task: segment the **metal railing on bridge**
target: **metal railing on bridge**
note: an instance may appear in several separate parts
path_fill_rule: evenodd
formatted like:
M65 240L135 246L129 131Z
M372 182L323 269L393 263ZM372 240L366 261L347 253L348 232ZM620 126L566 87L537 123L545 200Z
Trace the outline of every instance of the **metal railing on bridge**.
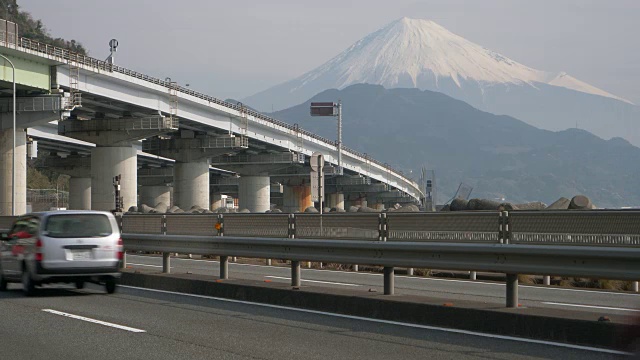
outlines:
M298 127L265 115L250 109L240 104L233 104L205 94L200 93L185 87L177 86L172 82L153 77L94 58L71 51L68 49L64 49L23 37L17 37L17 41L1 41L0 45L16 49L20 48L41 54L51 56L59 59L63 62L71 62L92 68L98 71L117 72L141 80L158 85L219 105L232 109L286 129L293 133L306 135L311 138L333 146L337 146L336 141L328 139ZM360 157L366 162L374 163L388 171L405 176L402 171L394 169L388 164L372 158L365 153L359 152L346 146L342 145L343 152L349 153L354 156ZM0 40L10 38L4 30L0 29ZM419 188L418 184L413 181L415 188Z
M640 211L626 210L591 210L581 211L442 212L430 213L331 213L322 215L305 213L287 214L125 214L122 219L122 233L145 233L171 235L270 237L322 239L350 239L398 242L443 242L550 245L610 247L640 247Z

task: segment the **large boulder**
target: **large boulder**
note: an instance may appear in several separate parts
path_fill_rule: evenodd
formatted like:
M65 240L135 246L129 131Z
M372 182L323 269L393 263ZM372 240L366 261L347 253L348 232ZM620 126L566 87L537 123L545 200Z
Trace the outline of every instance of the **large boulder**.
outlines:
M574 210L581 210L594 209L595 207L587 196L581 195L577 195L572 198L569 205L569 209Z
M140 211L145 214L151 213L155 212L155 209L145 204L142 204L140 207Z
M162 202L156 204L155 209L154 207L156 213L158 213L162 214L166 213L169 207L168 206L168 205Z
M516 204L515 206L520 210L542 210L548 207L545 203L541 202L537 201L539 202L532 202L520 204Z
M498 210L503 211L508 211L519 210L519 208L517 206L507 202L506 202L499 204Z
M246 209L243 209L237 212L242 213L251 213L251 212L250 210L245 208Z
M352 213L357 212L358 212L359 207L355 206L350 206L348 212Z
M419 210L418 206L411 204L406 206L404 206L394 211L397 212L403 212L401 213L408 212L419 212Z
M358 210L357 212L370 213L375 212L379 212L378 210L364 206L361 206Z
M306 213L319 213L319 212L315 207L311 206L307 207L304 211Z
M471 199L467 204L467 210L497 210L500 205L498 202L486 199L479 199L475 198L477 199Z
M563 197L562 197L557 200L544 209L549 210L567 210L569 207L571 200L567 198Z
M468 209L468 205L469 201L465 199L458 198L454 198L451 202L449 206L450 211L464 211Z
M167 212L168 213L183 213L184 211L177 206L173 205Z
M138 211L138 207L136 206L131 206L128 210L127 212L132 213L137 213Z

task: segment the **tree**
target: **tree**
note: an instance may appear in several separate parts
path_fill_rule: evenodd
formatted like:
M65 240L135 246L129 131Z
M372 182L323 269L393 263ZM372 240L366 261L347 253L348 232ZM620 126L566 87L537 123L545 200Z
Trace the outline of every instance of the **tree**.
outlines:
M87 55L87 52L80 42L74 40L68 41L61 38L54 38L51 36L41 20L35 20L27 11L20 11L16 0L0 0L0 17L7 20L14 22L18 25L18 31L20 36L37 41L59 47L68 48L72 51Z

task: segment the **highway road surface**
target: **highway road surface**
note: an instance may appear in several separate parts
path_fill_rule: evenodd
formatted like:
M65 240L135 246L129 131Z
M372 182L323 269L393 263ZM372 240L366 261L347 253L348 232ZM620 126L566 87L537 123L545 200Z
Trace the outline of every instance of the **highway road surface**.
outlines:
M9 291L0 293L0 359L233 359L367 359L577 359L581 360L623 358L622 353L525 340L510 339L498 336L458 332L415 325L354 318L345 316L182 294L126 287L120 287L115 295L105 295L102 288L89 285L83 291L60 285L42 288L36 297L23 297L20 284L10 284Z
M627 292L589 290L583 289L519 285L519 294L521 306L551 308L594 313L594 320L603 315L617 315L640 316L640 294ZM446 278L404 276L396 275L395 286L396 294L419 295L440 298L445 302L453 302L463 300L493 303L505 305L505 283L486 281L476 281ZM309 269L301 268L302 286L318 286L322 287L360 289L365 292L372 290L383 292L383 276L379 273ZM290 267L233 263L229 262L229 278L290 283ZM171 258L171 273L182 273L207 274L218 277L219 273L219 261ZM127 254L127 264L133 268L162 270L162 258L155 256L143 256Z

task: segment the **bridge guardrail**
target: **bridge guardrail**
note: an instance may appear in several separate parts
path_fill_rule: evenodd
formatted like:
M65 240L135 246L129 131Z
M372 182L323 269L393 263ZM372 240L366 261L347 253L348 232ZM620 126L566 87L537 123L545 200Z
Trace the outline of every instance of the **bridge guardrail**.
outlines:
M292 131L297 132L330 145L337 146L336 142L295 126L265 115L250 109L240 104L233 104L199 92L183 87L174 85L170 82L153 77L100 60L65 49L42 43L28 38L21 37L16 41L18 46L4 42L0 42L0 45L16 49L21 48L52 56L64 60L61 62L72 62L104 71L111 72L116 72L171 89L174 89L179 92L205 100L246 114ZM393 168L388 164L370 157L367 154L359 152L346 146L342 145L342 150L364 159L364 161L374 163L394 173L404 176L403 172ZM6 38L6 33L0 30L0 39ZM416 189L419 189L418 183L411 181Z
M341 239L374 240L384 240L384 225L383 214L375 214L359 213L350 214L332 213L324 215L310 214L300 213L302 214L292 214L293 222L295 226L293 234L295 238L314 239Z
M425 213L386 213L387 241L437 241L460 242L476 242L501 243L505 242L501 225L504 214L499 212L444 212L440 213L429 213L429 216L424 216Z
M285 214L246 214L242 213L214 214L125 214L122 231L140 233L140 229L148 229L149 224L158 227L148 232L157 234L212 235L259 237L281 237L317 239L351 239L405 242L444 242L549 245L619 247L640 247L640 210L589 210L585 211L522 211L500 212L491 211L469 212L403 213L331 213L322 215L305 213ZM215 229L217 222L222 225L221 232ZM166 222L166 232L159 229Z
M509 242L515 244L580 245L584 246L629 247L640 247L640 212L628 210L609 210L565 211L560 210L556 211L515 211L509 212L507 217Z

